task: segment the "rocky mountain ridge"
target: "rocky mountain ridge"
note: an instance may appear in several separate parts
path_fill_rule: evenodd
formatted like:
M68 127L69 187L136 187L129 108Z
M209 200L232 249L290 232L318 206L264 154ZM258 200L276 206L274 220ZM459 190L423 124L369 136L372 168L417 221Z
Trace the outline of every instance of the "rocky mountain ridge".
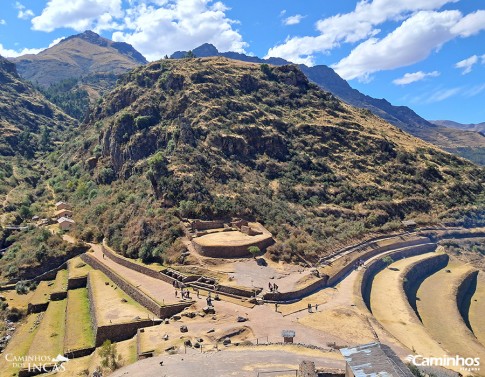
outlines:
M395 106L384 99L377 99L366 95L353 88L332 69L324 65L309 67L305 65L298 65L309 79L347 103L360 108L365 108L394 125L409 133L448 151L467 158L481 165L485 164L485 137L473 130L455 130L431 123L418 115L411 109L405 106ZM292 64L291 62L278 58L261 59L256 57L234 52L219 52L215 46L205 43L192 51L197 57L220 56L248 62L278 65ZM177 59L186 57L187 51L178 51L170 56Z
M61 189L59 194L78 208L76 222L92 232L78 235L89 239L95 230L119 251L131 257L172 259L173 251L181 249L174 241L181 232L178 219L182 217L211 219L237 217L262 221L279 241L271 252L275 259L299 260L296 249L312 261L333 248L365 233L398 228L402 219L413 218L422 223L473 223L484 214L484 170L467 161L447 153L390 125L370 112L347 105L313 83L294 65L279 66L257 65L219 57L188 59L164 59L135 69L120 79L118 86L95 107L78 135L56 153L69 156L69 161L60 166L55 180L84 190Z

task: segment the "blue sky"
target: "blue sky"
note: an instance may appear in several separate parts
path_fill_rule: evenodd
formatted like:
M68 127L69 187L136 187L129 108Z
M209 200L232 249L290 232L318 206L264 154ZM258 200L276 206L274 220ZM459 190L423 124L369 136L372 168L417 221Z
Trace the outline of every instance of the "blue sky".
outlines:
M7 56L38 52L67 36L90 29L108 38L129 42L151 61L177 50L192 49L205 42L213 43L221 51L232 50L262 56L279 56L298 63L330 65L356 89L377 98L385 98L395 105L407 105L427 119L448 119L466 123L485 122L485 9L483 2L474 0L369 0L365 1L293 0L98 0L1 0L0 21L0 54Z

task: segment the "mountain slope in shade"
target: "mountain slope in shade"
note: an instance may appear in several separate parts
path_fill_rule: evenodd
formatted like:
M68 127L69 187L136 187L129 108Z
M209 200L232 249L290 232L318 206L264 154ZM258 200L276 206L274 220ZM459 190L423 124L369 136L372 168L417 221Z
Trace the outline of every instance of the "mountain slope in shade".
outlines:
M484 135L485 135L485 122L480 123L476 124L464 124L457 122L449 120L430 120L430 122L436 125L441 126L463 130L470 131L478 132Z
M148 63L145 58L129 44L122 42L114 42L91 31L87 31L83 33L66 38L57 44L35 55L24 55L10 60L16 63L20 77L43 86L47 86L65 79L81 77L96 74L110 74L119 75L137 66Z
M14 64L0 56L0 155L13 155L16 151L26 155L31 155L39 148L41 143L48 144L56 139L60 131L75 124L74 120L66 115L46 99L29 84L24 82L18 75Z
M377 99L366 95L353 88L332 69L324 65L309 67L305 65L298 65L309 79L324 89L332 93L345 102L354 106L367 109L376 115L405 131L450 152L469 159L478 164L485 165L485 138L477 132L467 132L463 129L452 130L442 125L436 125L429 122L418 115L411 109L405 106L395 106L384 99ZM205 44L191 51L198 57L220 56L248 62L282 65L291 63L281 58L262 59L255 57L233 52L219 52L212 44ZM182 58L186 55L187 51L176 51L170 58Z

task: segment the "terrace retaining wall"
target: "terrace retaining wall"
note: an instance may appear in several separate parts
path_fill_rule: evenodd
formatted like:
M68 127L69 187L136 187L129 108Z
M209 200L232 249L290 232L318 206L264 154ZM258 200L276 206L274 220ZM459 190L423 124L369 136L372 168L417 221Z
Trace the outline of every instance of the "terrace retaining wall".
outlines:
M68 285L67 289L69 290L81 288L85 288L87 284L87 275L85 276L83 276L71 278L68 279Z
M286 292L268 292L263 295L263 299L267 301L287 301L298 300L328 286L328 277L329 276L325 275L313 283L305 287L298 290Z
M49 304L49 302L45 302L43 303L33 304L29 303L28 305L27 314L38 313L46 311Z
M66 298L67 298L67 291L60 291L56 292L52 292L50 295L50 300L53 301L57 301L62 300Z
M149 268L127 260L117 255L102 245L102 253L112 260L119 264L123 266L157 279L172 284L175 279L166 275L160 271L158 272L154 270Z
M416 296L418 288L425 279L436 272L444 268L448 263L450 257L446 254L438 254L438 255L418 261L411 265L404 273L404 279L403 288L408 301L419 318L416 302Z
M370 295L373 281L376 275L385 268L387 267L387 263L380 258L368 265L362 276L360 292L362 298L368 310L372 312L370 302ZM434 251L436 249L437 245L433 243L426 243L428 244L410 246L408 247L399 249L386 255L392 255L392 259L395 261L408 257L414 256Z
M92 267L101 271L127 294L141 305L160 318L167 318L182 311L184 308L192 305L195 301L190 301L168 305L161 305L134 286L112 270L107 267L88 254L81 255L81 259Z
M479 270L474 270L469 272L466 276L460 283L456 289L456 299L457 307L467 327L473 332L469 320L469 309L473 292L475 287L476 287Z
M375 256L375 255L394 250L420 245L427 244L431 242L429 238L424 237L422 238L413 239L411 240L398 242L383 246L378 246L377 242L371 243L366 247L375 247L371 250L368 250L358 257L365 261ZM355 269L354 263L350 263L343 268L334 275L329 278L328 285L332 286L336 284L344 277L350 272Z
M130 339L135 336L139 328L149 327L155 325L155 321L146 319L144 320L136 321L124 323L107 325L105 326L98 326L96 334L95 343L96 347L101 346L106 340L110 340L112 342L117 342L125 340Z
M271 236L267 236L269 237L246 245L236 246L218 246L220 245L213 246L201 245L197 243L197 239L194 239L192 243L196 251L200 254L208 257L221 258L229 258L246 257L251 255L247 249L251 246L257 246L260 250L264 250L275 242Z

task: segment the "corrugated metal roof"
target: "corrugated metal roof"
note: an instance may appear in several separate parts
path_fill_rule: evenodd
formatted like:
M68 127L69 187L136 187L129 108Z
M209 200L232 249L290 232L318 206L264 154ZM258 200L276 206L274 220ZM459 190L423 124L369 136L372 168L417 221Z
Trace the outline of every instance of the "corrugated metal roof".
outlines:
M378 377L386 377L390 376L397 377L401 376L406 377L415 377L412 373L391 349L387 346L377 342L350 348L339 349L346 361L356 377Z

